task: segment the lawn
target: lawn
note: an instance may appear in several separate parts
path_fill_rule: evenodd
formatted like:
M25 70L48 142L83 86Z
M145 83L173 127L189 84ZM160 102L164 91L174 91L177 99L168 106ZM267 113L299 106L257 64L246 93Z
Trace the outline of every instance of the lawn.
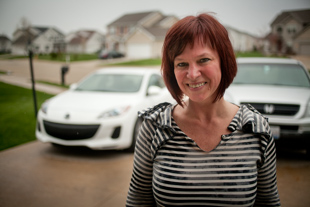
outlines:
M7 84L0 82L0 126L0 150L2 150L22 144L36 139L35 136L36 116L35 118L33 99L31 90ZM47 99L53 96L53 95L48 94L40 92L36 92L38 108Z

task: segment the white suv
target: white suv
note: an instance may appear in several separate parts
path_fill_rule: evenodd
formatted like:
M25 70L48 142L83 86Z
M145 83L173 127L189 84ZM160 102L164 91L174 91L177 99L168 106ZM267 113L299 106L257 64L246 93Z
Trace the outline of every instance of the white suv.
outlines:
M308 154L310 151L310 78L309 73L302 63L296 60L291 59L273 58L237 58L238 68L238 72L236 77L231 85L226 91L225 96L226 100L239 105L248 103L254 107L268 119L275 139L278 144L289 144L289 146L301 146L307 149Z

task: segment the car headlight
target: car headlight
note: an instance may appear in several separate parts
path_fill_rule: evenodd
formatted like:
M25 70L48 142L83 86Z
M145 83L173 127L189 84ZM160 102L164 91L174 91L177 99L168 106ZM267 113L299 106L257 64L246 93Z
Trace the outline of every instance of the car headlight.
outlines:
M47 112L49 101L50 100L46 100L42 105L41 108L42 112L46 114Z
M125 114L130 108L130 106L125 106L121 107L117 107L110 110L106 111L101 114L100 114L98 118L107 118L119 116Z

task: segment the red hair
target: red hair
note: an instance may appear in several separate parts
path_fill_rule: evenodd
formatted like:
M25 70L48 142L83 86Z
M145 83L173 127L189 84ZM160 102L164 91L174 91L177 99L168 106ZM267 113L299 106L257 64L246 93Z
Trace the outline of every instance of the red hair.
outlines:
M161 68L164 81L173 98L182 106L183 106L182 100L183 94L177 83L174 72L174 59L184 51L185 47L189 44L193 47L195 40L199 40L204 45L209 44L213 50L217 51L220 58L220 63L222 78L219 86L217 90L217 95L214 102L220 99L224 95L225 91L232 82L237 72L237 66L234 51L228 36L228 33L224 26L220 23L212 16L208 14L201 14L197 16L188 16L180 20L169 29L166 35L163 46L163 54Z

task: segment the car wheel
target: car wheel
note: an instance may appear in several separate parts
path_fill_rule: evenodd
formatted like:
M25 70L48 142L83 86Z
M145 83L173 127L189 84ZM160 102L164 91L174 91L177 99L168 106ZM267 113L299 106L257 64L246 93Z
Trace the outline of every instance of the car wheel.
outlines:
M128 147L128 151L133 152L134 152L136 142L139 132L141 125L143 121L143 119L142 118L138 118L135 124L133 131L132 142L129 148Z

